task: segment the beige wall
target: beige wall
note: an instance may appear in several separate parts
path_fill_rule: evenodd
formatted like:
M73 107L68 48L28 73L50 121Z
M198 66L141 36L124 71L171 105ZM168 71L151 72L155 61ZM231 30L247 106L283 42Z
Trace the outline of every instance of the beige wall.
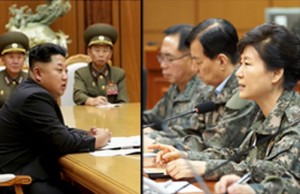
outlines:
M224 18L230 21L236 28L240 37L252 28L264 22L264 10L268 7L300 7L300 0L144 0L143 6L144 22L143 24L144 28L144 40L143 44L145 45L149 42L160 42L162 38L162 33L165 28L178 23L182 23L197 24L205 19L212 17L217 17Z

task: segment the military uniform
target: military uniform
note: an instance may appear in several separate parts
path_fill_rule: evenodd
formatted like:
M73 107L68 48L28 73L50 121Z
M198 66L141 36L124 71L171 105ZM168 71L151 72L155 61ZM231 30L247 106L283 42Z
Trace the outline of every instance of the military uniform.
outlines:
M281 177L274 176L270 176L266 178L263 182L259 184L255 183L249 185L255 190L255 192L258 194L281 194L285 193L294 194L299 193L300 189L300 185L294 177L292 174L287 171L284 173L283 173Z
M195 75L194 75L189 82L188 82L184 91L180 92L177 85L172 84L167 92L162 99L159 100L156 104L151 110L147 110L143 112L143 124L149 124L157 122L157 121L172 117L194 109L197 104L198 99L196 97L200 94L204 95L208 93L208 90L212 89L211 87L207 86ZM190 125L189 118L190 120L190 115L185 115L187 116L180 117L176 119L171 120L167 122L164 122L162 126L154 126L153 129L158 130L168 130L171 126L178 125L185 127L189 127ZM156 135L156 131L155 134L150 135L153 139ZM161 132L161 136L164 136L164 132Z
M87 67L83 67L79 69L75 72L74 97L74 102L79 105L84 104L88 97L92 97L103 96L107 97L108 101L111 103L123 103L128 102L128 98L127 93L125 79L125 73L123 69L106 65L106 71L102 72L97 75L93 70L91 62Z
M177 127L180 132L187 134L182 138L177 138L177 141L172 140L171 145L174 145L174 142L183 144L188 151L190 157L192 157L194 151L199 156L199 152L207 148L219 148L226 147L233 148L237 147L241 144L251 125L255 114L258 109L254 102L243 100L239 97L238 88L238 84L234 71L228 79L228 80L224 87L219 94L215 94L215 90L211 90L204 100L215 102L217 108L214 111L198 115L194 114L190 119L191 128ZM168 143L167 141L162 143Z
M107 97L108 102L113 103L125 103L129 101L126 86L125 71L118 67L114 67L107 64L104 65L101 70L96 70L93 66L93 61L88 66L78 69L75 73L75 79L74 88L73 99L76 104L80 105L84 104L89 97L94 97L103 96ZM88 27L85 32L84 37L86 43L88 47L99 44L102 45L108 45L112 47L117 40L118 34L114 27L108 24L95 24Z
M164 96L151 110L147 110L143 112L143 124L149 124L157 122L161 120L175 116L194 109L194 108L198 103L203 101L204 96L207 95L208 91L212 89L212 88L206 85L195 75L194 75L189 82L188 82L184 91L179 92L178 85L172 84L167 92ZM154 139L158 142L166 144L171 144L174 137L183 137L187 134L183 131L177 129L182 127L189 128L191 127L189 122L191 115L188 115L181 117L165 122L161 125L155 125L152 129L159 130L164 130L162 131L154 131L147 135L151 138Z
M5 55L6 53L13 52L21 52L25 54L29 48L29 41L28 37L24 34L20 32L12 31L4 33L0 37L0 51L1 55ZM27 72L21 71L17 76L13 78L7 72L5 68L4 70L0 71L0 107L4 106L3 105L8 99L13 92L16 86L20 83L24 81L28 76Z
M12 78L7 74L5 70L1 70L3 71L0 71L0 107L4 106L3 105L8 99L11 95L17 85L25 80L28 76L29 75L25 72L21 71L17 77L16 78Z
M300 170L299 166L300 150L300 95L293 91L285 91L278 100L276 105L273 109L269 116L265 118L261 111L258 112L254 123L239 149L208 149L198 156L198 160L204 160L208 161L206 165L206 170L213 169L235 153L240 152L252 146L255 146L249 153L236 159L236 161L230 162L212 173L206 176L206 179L217 179L226 174L234 173L240 176L250 171L252 172L252 180L255 184L261 182L269 177L277 177L277 180L284 184L289 184L293 178L296 178L299 184L300 178ZM267 192L267 188L262 185L252 185L253 188L261 193L273 193L271 192ZM256 145L257 142L261 141L260 139L276 134L279 130L279 133L274 137L262 144ZM271 184L275 187L276 180L274 183L270 182L265 184ZM286 174L288 173L293 177L289 178ZM289 185L293 187L297 187L297 185Z

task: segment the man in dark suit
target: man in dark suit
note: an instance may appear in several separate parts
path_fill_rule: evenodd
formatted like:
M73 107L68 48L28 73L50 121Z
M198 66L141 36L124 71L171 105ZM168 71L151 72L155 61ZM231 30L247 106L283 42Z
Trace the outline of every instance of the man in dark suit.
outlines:
M55 194L78 193L61 180L59 172L58 158L63 155L68 153L85 152L91 151L106 144L110 140L111 134L107 129L92 129L88 132L79 129L69 128L65 125L57 100L65 91L67 80L66 65L65 61L66 51L60 46L50 43L45 43L34 47L30 50L29 57L29 78L17 87L14 94L4 105L0 111L0 173L9 173L30 175L33 181L31 185L23 187L26 194Z
M124 103L128 102L128 96L126 88L125 73L123 69L109 65L109 62L112 56L113 50L113 46L117 39L118 34L114 27L108 24L99 23L89 26L86 30L84 34L85 41L88 47L87 52L91 59L92 60L87 67L83 67L79 69L75 72L74 96L74 102L79 105L87 105L91 106L104 105L110 103Z

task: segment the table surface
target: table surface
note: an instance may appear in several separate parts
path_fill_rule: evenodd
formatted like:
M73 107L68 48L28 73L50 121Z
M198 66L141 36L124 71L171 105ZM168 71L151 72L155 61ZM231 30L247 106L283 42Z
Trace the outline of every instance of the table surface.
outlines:
M153 169L151 171L159 172L163 172L165 171L164 167L158 166L155 164L154 159L156 158L152 157L144 157L143 164L143 168L145 169L149 168ZM216 182L214 181L204 181L210 192L212 194L214 193L214 186ZM201 189L201 187L195 180L191 179L187 179L185 180L191 183L197 187ZM166 178L158 178L160 179L155 179L156 182L164 182L169 180ZM199 193L196 194L201 194L205 192L201 192ZM182 194L182 192L178 192L178 194ZM143 175L147 177L147 174L145 174ZM175 181L177 180L172 180Z
M64 175L85 187L95 193L140 193L141 189L141 168L140 155L119 156L107 157L95 157L88 153L81 153L77 154L68 154L60 159L60 163L62 166ZM140 103L128 103L112 109L84 106L79 106L61 107L66 124L70 127L74 127L87 130L92 127L100 127L107 128L112 132L113 137L120 136L127 136L140 135Z

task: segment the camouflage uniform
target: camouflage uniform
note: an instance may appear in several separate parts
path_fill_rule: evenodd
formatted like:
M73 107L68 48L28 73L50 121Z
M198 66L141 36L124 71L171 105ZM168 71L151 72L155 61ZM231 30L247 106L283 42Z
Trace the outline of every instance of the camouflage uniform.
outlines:
M267 177L262 183L258 184L250 184L250 186L254 189L257 194L279 194L288 193L295 194L300 192L300 186L296 179L287 171L286 171L283 175L282 177L272 176Z
M224 162L226 158L242 150L244 150L257 143L261 139L267 136L273 135L279 131L278 135L265 142L260 145L258 145L247 154L238 158L234 161L229 163L207 175L205 178L215 180L226 174L233 173L241 176L247 172L252 171L252 180L254 183L261 182L268 176L270 181L273 177L277 177L277 180L274 179L274 183L270 182L267 182L261 185L252 185L259 193L274 193L272 192L267 192L263 189L268 189L272 190L272 188L265 188L269 185L274 186L278 181L282 184L287 185L293 189L299 187L287 175L287 171L290 177L293 176L297 179L298 183L300 179L300 168L299 164L300 160L300 98L299 94L298 94L293 91L285 91L278 100L276 105L270 114L267 118L264 117L261 111L257 113L256 119L250 131L241 145L239 149L222 149L218 150L214 149L208 149L199 155L198 159L203 160L208 160L206 167L207 170L214 169L220 164Z
M147 124L156 122L156 119L162 120L168 118L181 114L188 111L192 111L197 104L204 100L201 100L202 96L207 94L211 87L207 86L195 75L191 79L187 84L185 90L180 93L176 85L171 85L168 91L162 99L155 105L153 109L144 111L143 114L143 124ZM170 138L179 136L183 137L187 134L183 131L177 130L177 126L181 126L185 128L191 128L189 120L192 115L186 115L166 122L161 126L164 131L155 131L149 134L149 137L158 141L166 144L170 143L171 139Z
M192 135L189 135L183 138L183 144L191 151L187 151L192 160L194 151L199 155L198 151L201 151L207 148L220 148L224 147L233 148L237 147L241 144L251 125L255 115L258 109L254 102L241 99L239 96L239 91L238 84L234 70L224 87L219 94L215 94L215 90L211 91L207 97L207 101L213 101L217 106L216 110L203 114L198 115L190 119L193 124L192 129L184 129L192 131Z

